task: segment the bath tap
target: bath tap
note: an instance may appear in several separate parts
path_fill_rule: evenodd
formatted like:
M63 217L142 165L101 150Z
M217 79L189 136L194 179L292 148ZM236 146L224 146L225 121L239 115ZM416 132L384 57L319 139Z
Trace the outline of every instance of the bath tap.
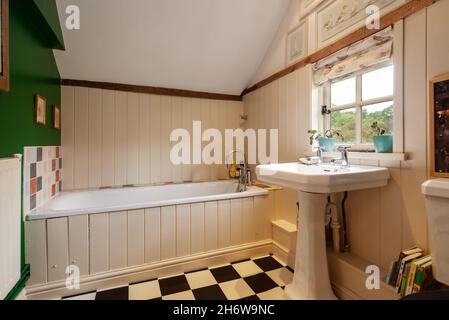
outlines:
M226 156L225 161L225 165L227 169L229 168L228 163L228 159L231 155L239 153L243 156L243 160L241 161L240 162L238 170L239 170L239 182L237 191L240 192L244 192L246 191L248 186L251 185L251 173L248 167L248 165L245 154L244 152L237 150L231 150Z
M349 167L348 154L348 150L352 147L346 146L340 146L339 148L338 146L338 151L342 152L341 153L341 158L335 158L331 160L332 165L334 165L337 163L341 163L341 167L345 168Z

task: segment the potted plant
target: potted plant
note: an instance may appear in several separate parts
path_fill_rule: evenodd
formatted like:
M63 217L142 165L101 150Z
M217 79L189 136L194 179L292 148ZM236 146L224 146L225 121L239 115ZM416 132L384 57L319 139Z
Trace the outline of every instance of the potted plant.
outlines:
M374 122L371 126L371 127L374 132L373 140L375 151L378 153L392 153L393 151L393 137L391 134L387 134L386 129L380 127L378 123L379 122Z
M329 129L324 132L324 135L322 132L315 130L309 130L308 133L310 136L310 144L313 145L314 141L318 141L319 145L323 150L325 152L334 152L336 149L336 137L338 137L343 141L344 141L344 137L341 131L342 130Z

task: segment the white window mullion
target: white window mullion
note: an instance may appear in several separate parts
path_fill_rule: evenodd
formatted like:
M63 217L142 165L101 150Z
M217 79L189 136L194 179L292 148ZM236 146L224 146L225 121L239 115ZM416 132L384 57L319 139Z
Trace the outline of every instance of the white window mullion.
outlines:
M327 84L326 84L324 89L325 105L327 106L328 110L331 110L331 87L329 83ZM331 128L331 115L329 114L323 116L324 120L324 131L332 129Z
M361 108L360 106L356 108L356 144L361 144L362 142L362 106ZM356 78L356 103L360 105L361 105L362 101L362 77L363 76L359 75Z

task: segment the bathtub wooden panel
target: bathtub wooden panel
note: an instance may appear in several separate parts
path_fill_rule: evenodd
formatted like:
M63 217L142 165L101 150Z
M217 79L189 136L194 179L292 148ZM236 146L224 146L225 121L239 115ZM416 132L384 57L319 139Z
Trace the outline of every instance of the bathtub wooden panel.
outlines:
M145 247L144 249L145 239L144 235L145 231L145 212L142 208L142 210L138 210L128 211L127 232L128 237L127 246L128 259L127 264L129 266L134 266L143 264L145 260Z
M30 272L30 278L27 283L29 285L41 284L47 282L47 239L46 220L39 220L35 221L26 221L26 262L31 265Z
M186 256L190 254L190 250L191 236L190 232L191 228L190 226L191 222L190 215L190 205L189 204L185 205L180 205L176 207L176 234L177 248L176 252L178 257L182 256Z
M257 241L268 239L272 239L272 231L271 222L276 220L275 215L275 192L271 191L266 197L254 197L254 217L256 221L255 225L257 225L255 235Z
M158 208L145 209L145 262L150 263L161 260L161 219L160 215L162 209Z
M215 201L145 209L75 216L27 222L26 226L27 242L26 260L31 264L31 279L29 284L43 284L51 281L64 280L66 265L71 264L79 266L81 275L90 275L169 260L173 258L184 257L252 243L258 241L256 229L269 230L272 222L262 218L272 216L272 213L256 213L259 207L268 211L273 200L268 197L249 198ZM269 239L264 236L262 240Z
M86 214L81 216L73 216L68 218L68 222L69 245L69 264L74 265L78 267L80 271L80 275L89 275L89 218Z
M219 248L224 248L230 246L231 242L231 223L230 216L231 218L230 211L230 201L228 200L218 201L218 242Z
M58 218L56 219L51 219L47 220L47 229L48 271L48 280L49 282L66 279L66 276L65 272L68 265L68 218Z
M106 186L111 186L115 184L115 178L114 174L115 164L115 115L115 92L110 90L102 90L103 97L102 98L102 137L101 152L102 156L101 161L101 185ZM67 161L65 158L63 162Z
M209 202L205 203L205 251L209 251L218 249L218 201Z
M254 198L244 198L242 201L242 229L244 231L242 235L243 241L245 243L255 242L255 233L257 221L256 221L254 213Z
M204 203L196 203L191 205L191 230L192 234L191 236L192 240L191 247L191 254L197 253L204 252L205 248L205 231L204 226L205 218Z
M243 242L242 225L243 222L242 217L242 199L232 199L231 202L231 245L237 245Z
M88 136L89 140L88 159L88 171L89 187L94 188L101 183L102 147L102 91L99 89L88 89L88 101L89 105L88 114Z
M127 266L127 212L115 212L109 214L109 263L110 269L114 269L123 268Z
M109 214L103 213L105 214L97 214L89 216L89 222L90 256L90 273L94 274L102 272L109 270L109 225L108 220Z
M128 92L127 97L127 153L127 175L126 184L139 184L139 97L137 93Z
M168 207L162 207L161 212L161 260L169 259L176 257L176 206L170 206Z

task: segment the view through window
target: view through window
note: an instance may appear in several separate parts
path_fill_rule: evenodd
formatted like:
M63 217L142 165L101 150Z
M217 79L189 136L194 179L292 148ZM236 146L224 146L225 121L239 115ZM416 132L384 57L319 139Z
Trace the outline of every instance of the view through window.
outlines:
M393 104L394 82L394 67L392 65L368 72L353 77L332 83L330 87L330 101L331 105L330 128L342 131L346 143L357 144L372 144L374 133L371 128L372 123L377 121L379 126L385 129L388 134L393 134Z

